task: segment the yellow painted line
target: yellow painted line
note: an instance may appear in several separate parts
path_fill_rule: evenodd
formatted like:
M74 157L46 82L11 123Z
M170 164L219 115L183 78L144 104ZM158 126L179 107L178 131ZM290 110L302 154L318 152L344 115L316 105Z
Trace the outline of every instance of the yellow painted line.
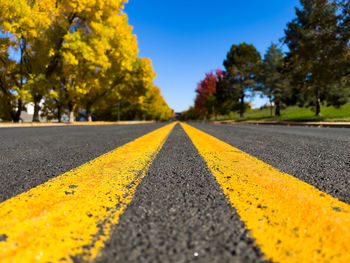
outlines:
M144 176L147 170L164 143L175 124L173 123L148 134L94 160L13 198L0 204L0 262L73 262L74 258L80 261L89 261L97 257L99 252L110 235L112 226L118 223L119 216L123 211L127 204L131 202L135 189Z
M213 137L186 124L181 124L185 130L221 186L231 203L237 210L241 218L268 259L278 262L350 262L350 206L306 183L301 181L290 175L281 172L269 165Z

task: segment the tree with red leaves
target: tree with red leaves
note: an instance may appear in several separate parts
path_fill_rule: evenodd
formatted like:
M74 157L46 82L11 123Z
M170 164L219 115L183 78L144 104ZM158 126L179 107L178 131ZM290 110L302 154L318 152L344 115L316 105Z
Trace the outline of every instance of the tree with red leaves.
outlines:
M220 77L222 76L223 72L222 70L216 70L216 72L215 73L211 72L207 73L206 74L205 78L201 81L199 83L196 90L197 95L195 101L195 110L197 115L203 117L209 117L210 114L215 114L214 104L216 89L217 82Z

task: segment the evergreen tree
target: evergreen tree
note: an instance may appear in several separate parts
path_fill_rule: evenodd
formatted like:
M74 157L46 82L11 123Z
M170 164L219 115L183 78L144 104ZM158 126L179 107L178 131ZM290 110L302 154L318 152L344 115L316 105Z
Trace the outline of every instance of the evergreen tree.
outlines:
M301 105L315 106L316 117L320 115L321 105L324 101L328 105L340 106L346 102L345 92L340 81L339 70L341 62L343 58L343 45L340 32L339 25L338 5L334 2L330 2L327 0L301 0L301 8L296 8L296 18L291 22L287 24L286 35L284 41L288 46L290 51L287 55L288 68L291 73L293 84L299 87L300 91L299 101Z
M239 110L240 116L243 117L246 109L245 98L247 96L247 92L252 91L256 85L257 81L258 65L261 59L260 53L259 53L252 44L242 43L238 45L233 45L228 53L226 58L224 64L226 71L226 77L231 89L236 93L240 103Z
M262 85L261 89L265 95L267 95L271 103L273 100L275 107L275 115L280 117L280 111L282 102L286 94L286 90L288 87L288 82L285 77L283 73L283 68L284 56L282 50L277 47L277 45L272 43L268 49L264 57L261 67L261 71L259 75L259 78ZM271 109L272 111L272 104Z
M222 115L226 115L230 113L230 112L234 112L239 110L238 97L236 93L232 88L228 80L226 72L222 72L222 73L218 78L216 85L216 91L215 95L216 101L216 108L218 113Z
M341 40L343 52L344 54L344 59L342 67L340 68L343 73L343 79L346 83L345 84L349 89L350 83L350 2L347 0L341 0L339 4L341 10L340 23L339 22Z

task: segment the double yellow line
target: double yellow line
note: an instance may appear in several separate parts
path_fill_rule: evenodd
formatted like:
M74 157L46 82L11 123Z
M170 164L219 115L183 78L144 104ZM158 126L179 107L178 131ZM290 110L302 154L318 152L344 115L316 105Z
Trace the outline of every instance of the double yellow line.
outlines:
M117 224L119 216L131 201L135 190L147 170L164 143L175 124L171 124L146 135L71 171L0 204L0 236L3 240L0 244L0 262L71 262L75 259L79 261L90 261L95 258L109 236L113 225Z
M0 262L27 262L90 261L97 257L106 240L110 237L112 226L117 224L119 216L133 197L134 191L175 125L170 124L131 142L82 166L0 204ZM221 186L223 191L244 222L259 246L265 254L267 259L280 262L350 262L350 206L287 174L283 173L247 154L221 141L186 124L181 124L185 130Z
M221 186L231 203L235 208L259 246L265 254L267 258L277 262L350 262L350 206L318 190L314 187L287 174L280 172L269 165L203 132L184 124L183 126L185 130Z

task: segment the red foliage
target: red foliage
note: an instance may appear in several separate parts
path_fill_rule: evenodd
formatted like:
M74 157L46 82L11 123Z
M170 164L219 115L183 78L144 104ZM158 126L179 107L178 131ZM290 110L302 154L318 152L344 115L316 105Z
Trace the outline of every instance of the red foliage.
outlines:
M222 70L216 70L216 73L211 72L206 74L205 78L198 84L196 91L197 95L195 101L195 105L196 113L201 116L203 116L207 114L206 101L210 94L215 94L216 92L216 84L218 80L218 78L222 76L223 72Z

